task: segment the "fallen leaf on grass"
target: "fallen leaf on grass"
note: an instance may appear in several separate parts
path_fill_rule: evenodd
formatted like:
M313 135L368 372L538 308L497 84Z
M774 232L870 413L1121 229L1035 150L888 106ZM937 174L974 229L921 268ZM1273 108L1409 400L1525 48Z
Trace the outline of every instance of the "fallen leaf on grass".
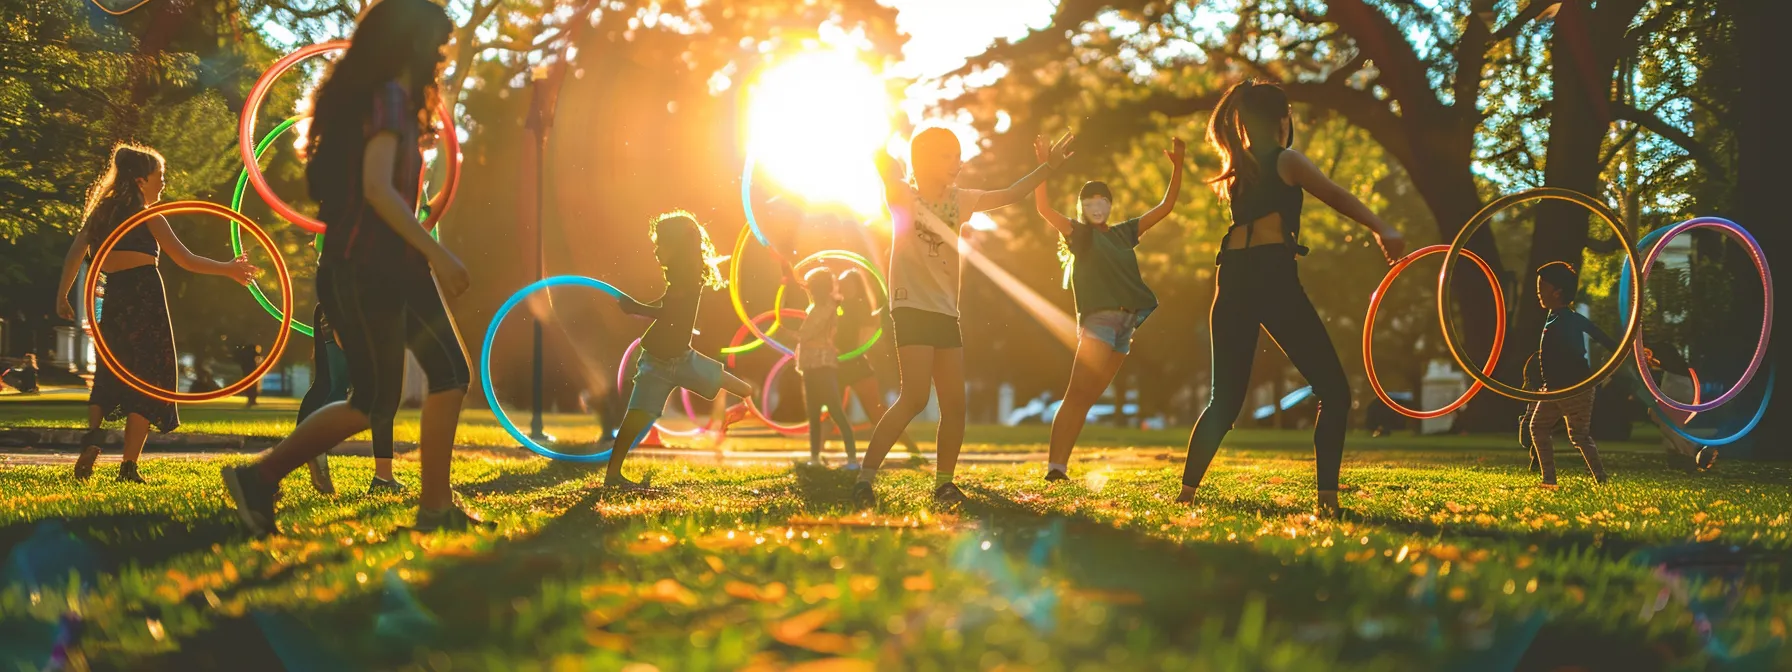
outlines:
M903 589L910 592L929 592L933 590L935 586L931 576L931 571L918 575L903 578Z
M879 584L878 577L870 575L854 575L849 580L849 590L856 596L862 597L876 591Z
M642 555L655 553L676 545L676 538L668 533L662 532L647 532L641 534L635 542L629 544L626 548L627 552L634 555Z
M876 669L871 662L859 659L847 658L831 658L801 663L785 668L785 672L870 672Z
M634 593L634 587L629 584L596 584L585 586L581 591L581 596L586 600L592 600L602 596L611 595L630 595Z
M586 613L584 620L587 627L595 629L602 628L621 620L640 606L640 602L631 601L618 605L596 608Z
M775 624L770 630L772 637L781 643L821 653L843 654L852 653L857 649L850 637L836 633L820 632L816 630L839 617L838 611L830 606L807 611Z
M741 581L729 581L724 586L724 593L737 598L761 602L777 602L785 598L789 594L786 585L780 582L774 582L763 587L755 586Z
M627 650L631 642L628 636L601 630L592 630L585 633L584 637L588 644L594 647L613 651L622 652Z
M651 587L641 591L641 598L650 601L666 603L677 603L689 606L696 604L698 600L696 595L677 581L668 578L657 581Z
M725 566L719 557L713 556L705 556L704 560L709 567L715 572L719 574L725 571Z

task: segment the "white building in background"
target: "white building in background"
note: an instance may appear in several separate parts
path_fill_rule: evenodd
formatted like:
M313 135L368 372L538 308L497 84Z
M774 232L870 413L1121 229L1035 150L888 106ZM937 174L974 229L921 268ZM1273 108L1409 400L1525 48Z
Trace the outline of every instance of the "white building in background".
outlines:
M1419 408L1440 408L1460 397L1469 387L1469 377L1458 369L1452 360L1435 359L1428 362L1426 375L1422 378ZM1420 433L1425 434L1448 432L1454 424L1456 412L1439 417L1420 421Z

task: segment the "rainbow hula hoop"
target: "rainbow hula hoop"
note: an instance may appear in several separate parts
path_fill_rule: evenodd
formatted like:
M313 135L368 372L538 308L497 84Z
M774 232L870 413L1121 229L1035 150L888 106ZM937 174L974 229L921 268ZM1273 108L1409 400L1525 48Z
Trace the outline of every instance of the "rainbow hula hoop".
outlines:
M241 159L255 190L277 214L311 233L323 233L327 227L324 223L300 213L274 193L265 178L256 159L252 134L259 107L277 78L302 60L332 51L345 50L349 43L345 39L305 46L278 60L258 78L248 95L239 118L238 135ZM453 124L452 109L446 101L438 101L438 114L449 127L441 134L448 163L443 208L438 212L433 212L422 225L430 230L450 208L458 188L461 165L459 142Z
M1408 266L1420 259L1433 254L1447 252L1449 245L1433 245L1414 251L1395 263L1374 292L1368 306L1363 330L1362 351L1367 378L1377 397L1390 408L1410 418L1427 419L1442 417L1457 410L1468 402L1484 386L1477 379L1466 392L1449 404L1436 410L1420 411L1407 408L1394 400L1386 393L1375 371L1372 350L1372 337L1377 311L1393 282ZM1495 338L1483 372L1489 375L1496 369L1503 344L1506 321L1503 290L1493 269L1480 257L1471 251L1464 250L1463 254L1480 267L1491 287L1496 305L1502 307L1496 314Z
M525 447L542 456L563 461L589 463L608 462L613 449L590 454L571 454L559 452L542 445L520 430L509 418L496 398L492 380L490 362L496 335L505 317L525 298L536 291L558 286L576 286L597 289L617 299L632 298L612 285L596 279L582 276L561 275L542 279L524 287L511 295L492 317L485 336L479 363L482 388L490 409L500 426L515 440Z
M808 430L810 424L806 421L792 424L783 424L776 421L750 397L742 400L748 411L756 420L779 433L788 436L804 435ZM794 355L784 355L769 371L762 389L765 408L770 409L770 389L781 369L794 359ZM782 314L777 317L801 319L806 317L805 312L795 309L782 309ZM750 333L745 324L736 331L730 342L738 343ZM849 402L853 393L850 387L843 389L842 403L843 407ZM773 313L767 312L752 318L756 322L761 322L774 317ZM737 354L729 354L726 364L730 368L735 368ZM855 431L870 427L866 425L854 425ZM823 419L830 417L829 413L824 412Z
M296 116L287 119L265 134L254 149L254 158L259 160L278 137L303 118ZM249 170L245 167L239 173L230 205L231 209L240 212L249 181ZM256 282L251 281L247 286L259 305L276 320L284 319L282 312L272 305ZM239 225L233 220L230 227L230 237L234 256L244 254ZM313 326L294 319L291 323L293 329L308 337L314 336ZM428 219L427 199L420 198L418 212L419 219ZM440 228L432 226L428 229L432 237L439 241ZM318 233L314 245L318 251L322 251L322 233ZM419 180L420 189L423 182Z
M1580 192L1554 187L1541 187L1501 197L1478 211L1457 234L1446 253L1439 279L1438 310L1443 329L1445 345L1464 371L1489 390L1506 397L1527 402L1555 401L1576 395L1609 378L1623 363L1624 353L1631 348L1640 329L1640 301L1630 304L1624 329L1611 358L1585 380L1561 389L1540 392L1525 390L1499 381L1470 364L1469 358L1462 350L1460 328L1454 323L1450 310L1455 263L1472 235L1489 222L1496 213L1519 203L1549 199L1569 201L1586 207L1605 222L1622 244L1628 262L1639 258L1636 244L1615 213L1602 203ZM1632 265L1627 267L1628 275L1635 275L1638 270Z
M1773 289L1770 270L1759 243L1745 230L1730 220L1714 217L1699 217L1650 233L1658 237L1643 260L1635 303L1640 306L1650 273L1661 252L1672 239L1690 230L1702 228L1717 229L1724 232L1746 248L1762 280L1764 301L1762 326L1756 349L1750 362L1742 375L1723 393L1708 401L1686 404L1667 397L1650 375L1643 340L1640 335L1634 343L1633 351L1645 388L1661 405L1684 412L1697 412L1708 411L1733 399L1753 378L1766 356L1772 325ZM1621 305L1629 303L1629 284L1620 282Z
M770 337L769 332L760 328L749 316L740 293L740 268L749 229L743 229L739 235L731 258L733 262L730 267L729 290L730 300L738 318L758 340L770 345L774 349L785 355L795 355L794 349ZM863 256L846 250L824 250L806 257L792 268L799 270L829 260L842 261L861 268L877 280L879 291L887 303L887 282L881 272ZM849 351L841 353L838 359L844 362L867 353L883 335L881 326L864 343ZM733 354L754 349L757 344L742 346L731 346L725 353ZM781 305L777 315L782 316Z
M280 282L283 311L288 316L292 313L293 296L289 271L272 238L244 215L221 205L200 201L176 201L153 206L139 212L122 222L95 250L84 285L83 294L95 350L104 365L130 387L152 398L171 403L193 403L229 397L257 383L279 360L290 336L290 317L284 319L270 351L259 365L237 382L211 392L187 393L164 389L141 379L122 365L110 349L100 328L96 300L98 283L104 259L130 230L164 214L195 213L214 214L246 226L269 254Z

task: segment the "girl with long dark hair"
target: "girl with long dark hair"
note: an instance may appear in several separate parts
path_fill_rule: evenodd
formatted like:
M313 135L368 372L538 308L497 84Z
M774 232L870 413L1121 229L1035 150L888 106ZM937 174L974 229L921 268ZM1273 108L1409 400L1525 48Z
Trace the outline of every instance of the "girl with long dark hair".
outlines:
M449 483L453 441L470 374L463 344L442 296L459 296L469 285L467 270L451 252L432 239L416 217L423 155L421 137L437 123L438 76L454 26L442 7L425 0L381 0L370 8L355 31L348 48L317 89L307 141L307 182L327 231L319 273L318 298L341 342L352 390L347 401L327 404L302 421L292 434L256 462L239 467L225 467L222 474L242 522L255 534L276 533L274 505L282 477L358 432L371 428L376 454L391 448L392 426L402 392L406 350L415 356L428 378L428 393L423 405L420 437L421 485L415 530L463 529L482 523L455 504Z
M1223 160L1222 172L1209 182L1218 195L1229 202L1232 220L1221 245L1216 295L1210 313L1212 368L1210 401L1192 430L1179 503L1190 503L1219 446L1244 404L1260 329L1265 330L1309 382L1320 405L1314 434L1319 508L1328 515L1338 512L1338 480L1351 392L1340 361L1324 325L1300 284L1295 259L1308 251L1298 243L1304 191L1370 230L1390 263L1404 253L1404 238L1349 192L1334 182L1298 151L1292 149L1293 125L1286 93L1274 83L1246 80L1228 90L1212 113L1206 138Z
M174 341L158 262L163 251L181 268L196 273L227 277L244 285L258 272L243 255L227 263L196 255L184 246L164 218L157 217L126 232L98 268L87 271L104 273L105 298L97 326L120 365L145 381L173 391L179 378ZM127 219L159 201L164 184L165 160L154 149L122 142L115 146L107 170L89 190L82 225L65 257L57 291L57 312L63 319L78 319L68 297L83 261ZM164 434L180 426L176 404L148 396L124 383L111 368L103 366L96 370L90 394L88 428L73 472L78 481L90 478L106 437L102 422L125 419L123 458L116 480L143 483L136 464L152 427Z

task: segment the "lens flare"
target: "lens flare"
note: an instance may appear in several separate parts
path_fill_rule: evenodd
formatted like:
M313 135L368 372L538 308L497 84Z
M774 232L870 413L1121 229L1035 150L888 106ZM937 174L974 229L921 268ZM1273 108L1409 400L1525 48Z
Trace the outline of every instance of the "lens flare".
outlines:
M873 160L890 136L891 97L883 79L848 51L820 51L797 55L766 72L749 91L748 125L749 153L772 180L814 204L841 204L861 214L875 214L881 207L881 184Z

